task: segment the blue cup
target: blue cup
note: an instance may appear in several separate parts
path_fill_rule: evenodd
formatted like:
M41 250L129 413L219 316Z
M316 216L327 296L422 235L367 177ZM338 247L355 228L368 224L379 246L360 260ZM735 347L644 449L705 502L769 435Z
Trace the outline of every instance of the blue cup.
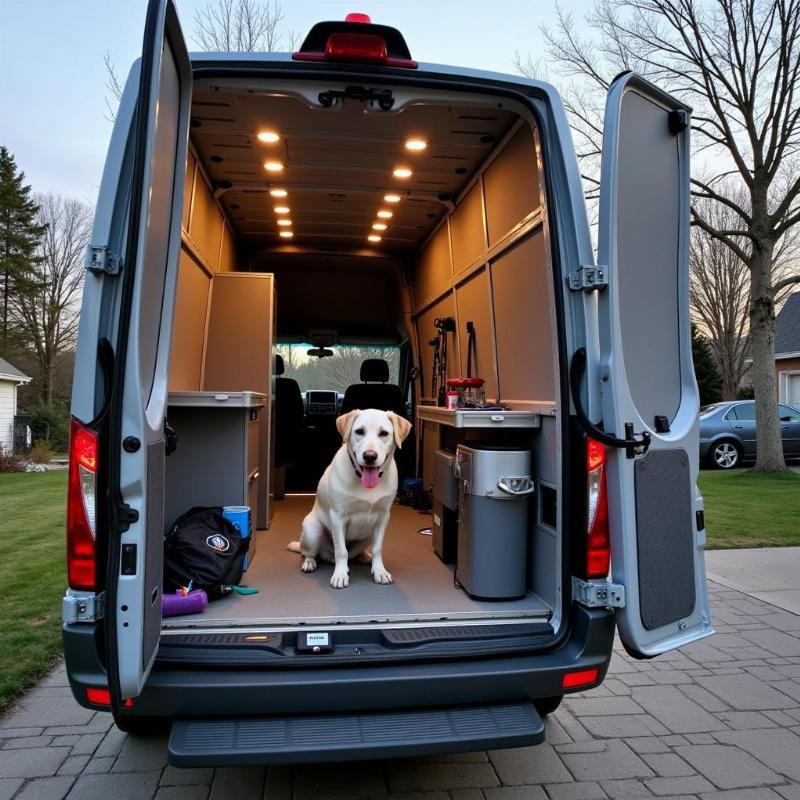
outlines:
M242 537L242 538L251 538L251 516L249 506L223 506L223 516L231 522ZM247 570L254 555L254 548L255 540L251 539L250 546L243 563L243 569Z

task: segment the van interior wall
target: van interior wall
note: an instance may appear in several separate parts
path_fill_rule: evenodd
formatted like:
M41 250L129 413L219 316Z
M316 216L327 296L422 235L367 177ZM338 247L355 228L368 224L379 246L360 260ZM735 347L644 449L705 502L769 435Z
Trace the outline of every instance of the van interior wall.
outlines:
M472 375L485 378L487 402L518 410L529 409L544 412L539 430L508 435L508 442L532 447L537 492L530 506L532 545L529 549L529 582L534 591L551 606L556 604L558 552L553 492L558 484L555 409L557 362L554 347L553 290L549 258L546 251L541 203L544 196L537 159L536 132L521 119L420 253L411 271L412 317L421 360L417 391L423 403L435 403L432 375L434 354L429 342L436 338L435 318L454 317L457 329L447 335L447 378L467 375L468 357L467 322L473 322L475 333ZM433 452L443 445L452 450L467 437L459 430L440 431L439 425L426 422L419 433L425 489L433 487ZM469 439L480 441L482 435L470 430Z

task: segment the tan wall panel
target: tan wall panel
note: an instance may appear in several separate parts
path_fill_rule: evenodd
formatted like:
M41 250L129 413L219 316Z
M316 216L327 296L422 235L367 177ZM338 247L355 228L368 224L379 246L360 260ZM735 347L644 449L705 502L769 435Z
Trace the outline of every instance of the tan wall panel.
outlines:
M425 398L431 398L431 385L433 357L433 348L427 343L436 336L437 330L434 326L434 319L438 317L455 316L455 306L453 295L449 294L421 315L417 321L417 327L420 343L422 363L422 376ZM448 377L456 377L461 375L461 371L456 334L452 333L448 335L448 362L447 367Z
M495 244L527 215L539 206L538 170L532 129L524 123L505 147L503 151L487 170L484 177L484 185L488 234L490 246Z
M550 292L547 276L543 233L540 229L491 264L497 344L500 393L502 401L553 401L555 397L554 378L554 356L550 315Z
M236 243L229 225L224 224L222 234L222 243L219 264L219 272L230 272L236 270L237 257L236 254Z
M440 228L420 255L414 273L412 286L415 307L418 308L440 294L446 289L451 276L450 244L447 224Z
M431 487L433 482L433 454L439 447L439 426L429 422L421 423L423 426L422 443L423 457L423 488L428 491Z
M195 187L193 208L189 231L192 240L197 247L208 267L213 271L217 271L219 267L220 240L222 233L223 221L221 213L213 201L207 186L198 169L196 173Z
M201 387L201 371L210 278L186 251L182 249L180 255L177 293L172 335L169 376L169 391L198 391Z
M187 159L183 197L182 228L188 231L190 222L191 203L196 163L194 155L189 151Z
M481 256L486 249L483 218L480 180L467 195L453 214L450 220L453 268L453 273L457 274Z
M490 305L488 271L482 270L467 281L456 288L456 301L458 313L458 334L460 345L462 375L467 375L468 339L466 328L467 321L473 321L475 329L475 352L473 356L473 375L482 378L486 381L486 397L494 400L497 395L497 386Z

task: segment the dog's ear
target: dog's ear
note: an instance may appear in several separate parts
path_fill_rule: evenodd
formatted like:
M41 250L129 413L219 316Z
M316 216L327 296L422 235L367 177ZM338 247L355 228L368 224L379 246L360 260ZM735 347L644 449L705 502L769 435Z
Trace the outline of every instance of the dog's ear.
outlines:
M353 410L336 418L336 426L339 433L342 438L343 442L347 442L349 438L353 423L358 415L362 413L360 409L357 410Z
M410 432L412 426L409 421L393 412L386 412L393 425L395 443L397 448L400 449L404 440L406 439Z

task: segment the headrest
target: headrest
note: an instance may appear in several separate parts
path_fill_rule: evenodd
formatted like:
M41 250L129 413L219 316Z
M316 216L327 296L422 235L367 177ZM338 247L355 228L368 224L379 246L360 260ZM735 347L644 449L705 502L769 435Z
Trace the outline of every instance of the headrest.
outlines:
M275 354L275 375L279 376L284 374L285 370L284 360L280 354Z
M366 359L361 363L360 374L360 379L365 382L369 381L386 383L389 379L389 370L388 363L382 359Z

